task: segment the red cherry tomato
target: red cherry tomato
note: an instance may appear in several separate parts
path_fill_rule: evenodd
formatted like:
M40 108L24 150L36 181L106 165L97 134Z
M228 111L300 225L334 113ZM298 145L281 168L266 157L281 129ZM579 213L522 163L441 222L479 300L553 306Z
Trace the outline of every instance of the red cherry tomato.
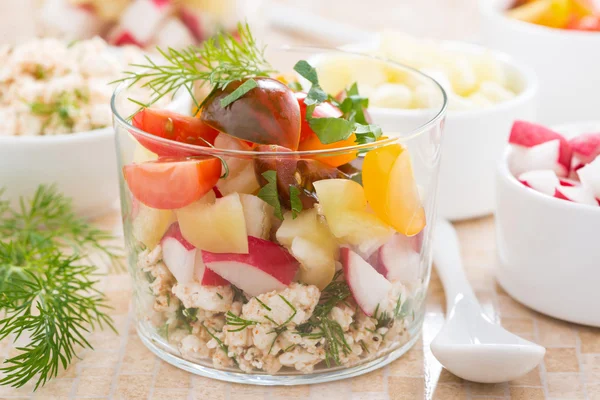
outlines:
M137 164L126 165L123 170L128 187L135 198L147 206L158 209L175 209L184 207L200 199L215 186L221 174L221 161L213 157L196 157L182 160L165 159Z
M219 132L207 125L198 118L179 114L171 111L147 108L140 111L133 117L132 122L133 126L153 135L163 138L183 143L192 144L207 147L207 142L212 145ZM193 151L178 148L154 141L140 135L132 132L138 141L149 150L161 156L187 156L194 155Z
M301 127L300 142L301 142L315 135L308 122L306 119L306 111L307 107L304 103L304 99L306 98L307 94L303 92L295 92L294 94L299 103L301 115ZM314 109L313 114L313 118L332 117L339 118L342 114L341 110L330 103L325 102L320 104Z

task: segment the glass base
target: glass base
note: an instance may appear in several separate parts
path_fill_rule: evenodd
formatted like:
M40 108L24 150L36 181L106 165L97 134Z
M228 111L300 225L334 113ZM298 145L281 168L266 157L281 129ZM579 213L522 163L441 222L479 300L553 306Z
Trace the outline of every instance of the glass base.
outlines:
M286 386L323 383L359 376L380 368L396 360L409 350L416 342L420 336L423 318L412 323L408 331L410 339L400 347L383 354L378 358L350 367L327 368L323 370L316 370L312 373L305 374L300 372L273 375L256 373L246 373L217 369L208 365L204 366L198 363L189 361L183 358L167 343L159 336L154 334L142 323L138 322L137 331L139 336L148 349L160 358L170 364L187 371L205 377L234 383L269 386L280 385Z

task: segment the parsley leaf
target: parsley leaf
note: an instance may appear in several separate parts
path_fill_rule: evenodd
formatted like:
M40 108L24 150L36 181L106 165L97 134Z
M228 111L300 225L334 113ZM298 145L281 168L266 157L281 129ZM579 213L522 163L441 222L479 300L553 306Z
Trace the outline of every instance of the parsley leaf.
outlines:
M221 107L225 108L226 107L240 98L254 88L258 86L257 82L253 79L248 79L231 93L222 99L221 99L220 103Z
M299 82L295 81L292 81L287 84L287 85L292 91L297 92L302 91L303 87L302 86Z
M346 90L346 97L340 105L340 109L344 114L344 118L349 119L354 119L357 123L367 125L368 122L364 113L364 109L368 108L369 102L368 98L360 96L357 83L355 82L351 87Z
M260 189L258 193L258 197L274 208L274 215L281 220L283 220L283 216L277 188L277 178L275 170L270 170L261 174L267 180L267 184L266 184Z
M369 143L376 142L379 137L381 136L382 132L381 128L379 126L372 124L363 125L363 124L356 123L355 129L356 141L357 144L364 144Z
M303 60L299 60L295 65L293 69L299 74L306 79L313 85L319 85L316 69L310 65L307 61Z
M291 208L292 214L292 218L295 219L302 210L303 209L302 202L300 199L300 191L296 186L290 185L289 189Z
M308 120L310 126L323 144L329 144L344 140L351 136L354 130L355 123L341 118L328 117L326 118L312 118Z

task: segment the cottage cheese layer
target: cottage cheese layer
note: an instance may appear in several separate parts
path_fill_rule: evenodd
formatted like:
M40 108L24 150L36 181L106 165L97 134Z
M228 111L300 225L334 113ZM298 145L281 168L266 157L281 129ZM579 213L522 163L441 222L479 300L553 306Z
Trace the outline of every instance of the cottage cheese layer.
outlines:
M245 372L262 372L274 374L286 369L309 373L320 367L351 366L376 358L408 341L407 326L414 320L411 292L399 282L394 282L386 303L377 314L369 317L359 308L349 293L344 299L327 308L328 287L321 292L316 286L294 282L283 290L269 292L251 297L231 285L208 287L193 283L179 285L163 262L161 245L144 250L137 257L138 280L147 279L148 285L139 284L146 300L138 303L138 313L165 339L179 351L182 357L193 362L212 362L215 369L238 368ZM345 285L343 275L339 271L336 282ZM316 318L326 310L325 317Z
M140 60L143 56L140 50L134 48L112 49L100 37L89 40L79 41L70 44L54 39L44 39L34 40L15 47L9 46L0 46L0 136L32 136L66 134L102 128L111 125L110 99L115 87L109 83L122 77L122 73L129 64Z

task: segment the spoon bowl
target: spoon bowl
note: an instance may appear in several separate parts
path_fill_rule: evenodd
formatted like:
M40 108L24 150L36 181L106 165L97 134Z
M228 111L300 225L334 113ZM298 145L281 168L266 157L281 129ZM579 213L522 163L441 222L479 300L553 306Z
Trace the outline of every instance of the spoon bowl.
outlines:
M446 322L431 344L432 353L444 367L454 374L466 380L483 383L495 383L513 380L532 370L542 359L545 353L544 348L509 332L493 322L483 312L467 280L462 267L457 236L453 227L448 221L440 220L437 225L434 240L434 262L445 290L448 310Z

